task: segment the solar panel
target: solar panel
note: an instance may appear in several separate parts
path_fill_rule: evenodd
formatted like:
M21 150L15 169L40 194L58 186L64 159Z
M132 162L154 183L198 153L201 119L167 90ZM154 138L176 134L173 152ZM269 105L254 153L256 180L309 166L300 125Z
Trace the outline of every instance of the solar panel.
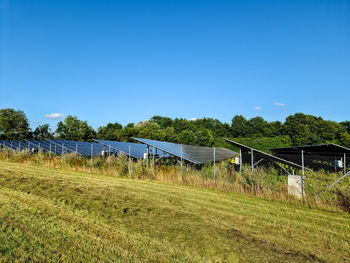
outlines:
M195 146L158 141L154 140L139 138L134 138L134 139L147 145L151 146L168 153L198 165L203 164L214 161L214 148L211 147ZM237 153L225 148L215 148L215 161L219 161L231 158L237 154Z
M102 155L102 151L108 152L109 149L98 143L90 142L71 141L67 140L63 140L49 139L48 141L54 144L65 147L65 148L69 149L69 151L73 153L74 152L80 155L85 156L98 155ZM111 154L118 153L112 151L111 150Z
M95 139L95 141L102 145L109 146L113 149L118 150L116 151L122 152L127 156L129 156L129 148L130 150L130 156L134 158L143 158L145 153L147 153L147 146L143 144L126 142L113 141L105 140Z
M23 141L18 141L2 140L1 142L0 140L0 144L7 148L11 149L15 151L20 151L29 150L29 148L27 142Z
M31 151L36 150L42 150L53 153L58 155L64 154L72 153L73 152L69 149L61 145L56 144L49 141L30 140L26 140L26 141L29 145L29 148Z
M284 159L267 153L263 152L245 145L232 141L228 139L225 139L225 143L226 142L232 145L241 149L242 150L242 154L245 153L249 152L253 152L262 156L265 158L272 160L273 160L276 162L282 163L290 166L296 168L302 169L302 165L301 167L300 165Z

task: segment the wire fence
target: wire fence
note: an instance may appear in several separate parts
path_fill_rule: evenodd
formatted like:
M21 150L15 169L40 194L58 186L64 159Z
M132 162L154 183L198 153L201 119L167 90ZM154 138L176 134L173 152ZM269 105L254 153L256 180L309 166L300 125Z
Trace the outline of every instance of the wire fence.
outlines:
M334 198L338 191L347 191L349 188L350 176L345 176L350 170L350 157L346 154L330 152L323 152L322 155L306 151L300 151L296 154L295 152L288 154L279 154L278 157L288 161L289 162L281 162L270 157L263 153L256 151L241 151L239 157L233 158L227 161L228 166L217 164L216 158L218 154L216 148L212 148L211 158L213 159L208 161L208 165L194 166L184 159L183 153L180 149L180 156L161 156L153 146L147 154L138 159L144 159L151 163L153 168L158 163L178 165L181 173L189 171L189 167L192 169L204 169L200 175L219 181L223 179L229 182L234 182L238 172L242 176L240 180L245 180L246 184L257 185L262 188L278 189L278 184L288 185L293 182L301 184L301 196L305 194L313 197L321 194L330 199ZM0 141L0 150L11 149L15 151L26 151L32 153L44 152L50 155L56 155L77 154L83 150L87 152L84 156L91 159L91 167L93 164L93 158L97 156L103 157L107 160L109 167L110 156L118 155L122 152L108 147L99 147L97 151L93 143L88 146L90 147L80 148L79 144L73 145L53 143L49 141L37 142L39 141L11 142ZM131 145L123 153L129 161L136 160L130 153L134 151ZM285 179L279 179L279 177L285 177ZM327 192L323 192L326 188Z

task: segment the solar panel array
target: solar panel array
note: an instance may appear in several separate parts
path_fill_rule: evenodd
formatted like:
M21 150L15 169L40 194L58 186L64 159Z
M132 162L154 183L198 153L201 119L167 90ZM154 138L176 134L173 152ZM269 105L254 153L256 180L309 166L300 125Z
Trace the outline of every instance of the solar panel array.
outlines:
M45 141L34 140L16 141L0 140L0 145L13 150L18 151L27 150L33 152L41 150L53 153L59 155L72 153L76 153L83 156L99 155L103 155L103 152L118 155L123 152L127 156L139 159L144 157L147 152L152 156L159 157L166 157L175 156L196 164L202 164L214 161L214 148L208 147L194 146L172 143L140 138L133 138L141 143L136 143L102 140L97 139L96 142L83 142L64 140L49 139ZM238 154L230 150L223 148L215 148L215 161L219 161L230 158Z
M214 148L210 147L194 146L165 142L147 139L139 138L133 138L136 140L147 145L151 146L178 157L198 165L203 164L214 161ZM237 154L237 153L225 148L215 148L215 162L231 158Z
M66 147L62 146L63 145L58 145L49 141L30 140L26 140L30 147L28 148L32 151L34 150L32 149L38 150L42 150L53 153L59 155L72 153L74 151L72 151Z
M94 156L98 155L102 155L102 151L107 152L110 150L107 147L107 149L102 145L98 143L90 142L85 142L73 141L63 140L49 139L48 141L60 147L68 148L70 152L74 153L74 152L80 155L85 156L89 156L94 155ZM112 155L114 153L118 154L118 152L112 151L110 151Z
M115 150L122 152L127 156L129 156L129 149L130 151L130 156L134 158L143 158L145 153L147 153L147 145L137 143L123 142L116 141L102 140L96 139L95 141L99 143L101 145L105 145L106 147L110 147Z
M14 141L4 140L0 140L0 144L5 147L15 151L20 151L29 150L29 145L24 141Z

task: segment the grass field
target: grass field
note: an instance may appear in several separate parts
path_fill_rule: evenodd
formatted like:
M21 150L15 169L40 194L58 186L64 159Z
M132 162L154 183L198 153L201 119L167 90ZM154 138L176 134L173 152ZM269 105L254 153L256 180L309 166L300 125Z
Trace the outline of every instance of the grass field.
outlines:
M350 260L350 215L340 211L323 209L312 209L297 203L270 201L250 196L174 184L143 180L124 179L116 177L100 175L0 161L0 261L41 262L181 262L345 262Z

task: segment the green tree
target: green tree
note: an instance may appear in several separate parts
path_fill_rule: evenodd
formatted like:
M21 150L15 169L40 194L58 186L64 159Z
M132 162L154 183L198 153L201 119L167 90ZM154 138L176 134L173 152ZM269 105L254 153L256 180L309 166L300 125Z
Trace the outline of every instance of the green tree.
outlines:
M9 140L22 140L27 138L31 135L31 131L28 120L26 116L23 111L11 109L12 108L9 108L5 109L1 109L0 112L0 139Z
M262 137L264 136L267 130L269 125L267 121L266 121L261 117L257 116L257 117L252 118L247 121L247 134L251 136Z
M347 132L345 132L341 134L340 143L346 147L349 147L350 149L350 134Z
M302 113L296 113L296 114L288 116L284 124L285 134L290 136L293 145L301 145L310 144L321 143L321 139L317 133L318 129L318 125L319 121L317 117L311 115L307 115Z
M109 123L105 126L102 126L98 128L97 133L97 137L98 139L109 140L118 140L120 136L120 130L124 129L123 128L123 126L117 122L115 123Z
M176 118L174 121L174 128L176 133L180 133L185 130L191 130L192 132L196 130L194 123L188 120L181 118L180 119Z
M153 121L158 124L161 129L165 129L169 127L173 127L174 122L173 121L172 119L168 117L164 117L160 116L156 115L158 116L154 116L150 119Z
M69 140L82 141L92 141L92 139L96 138L96 133L92 127L87 124L87 121L83 121L78 119L77 117L69 115L70 116L67 116L63 123L61 120L57 125L56 134L57 134L59 139Z
M343 125L342 126L348 133L350 133L350 121L344 121L339 123L341 124L339 125Z
M184 144L193 145L195 141L195 137L194 133L190 130L184 130L182 131L181 132L179 136L180 142L180 143Z
M268 126L264 131L265 135L272 137L275 136L280 136L283 132L283 123L282 123L279 121L272 121L274 122L270 122Z
M164 140L170 142L176 143L180 140L179 139L176 133L175 134L175 130L174 127L167 127L165 130Z
M214 138L212 135L211 131L209 129L205 129L203 128L198 130L197 130L194 135L195 139L195 145L204 146L213 146L214 144Z
M248 133L248 122L246 118L241 115L237 115L235 116L234 116L231 122L231 128L232 136L235 137L245 137Z
M36 140L43 140L53 138L53 135L51 130L49 126L49 124L42 124L44 125L40 125L34 130L33 134L33 138Z

